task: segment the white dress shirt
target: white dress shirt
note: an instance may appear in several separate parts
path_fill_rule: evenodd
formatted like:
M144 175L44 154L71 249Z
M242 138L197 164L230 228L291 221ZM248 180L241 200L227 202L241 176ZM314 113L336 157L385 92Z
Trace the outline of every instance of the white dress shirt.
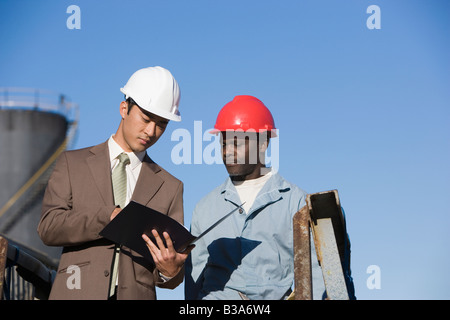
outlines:
M109 152L111 168L111 173L120 161L116 158L123 152L129 156L130 162L125 168L127 175L127 193L125 205L129 203L135 188L140 172L142 166L142 162L145 156L146 150L139 153L129 152L125 152L114 139L114 135L111 135L108 141Z

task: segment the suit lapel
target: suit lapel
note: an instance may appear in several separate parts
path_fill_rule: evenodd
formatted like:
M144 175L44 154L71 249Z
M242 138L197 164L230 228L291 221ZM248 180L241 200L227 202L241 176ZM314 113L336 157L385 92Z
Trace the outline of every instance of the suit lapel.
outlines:
M97 188L106 206L107 205L114 205L114 201L113 194L111 176L111 170L109 156L109 151L108 147L107 142L98 145L93 147L89 151L93 154L86 160Z
M113 205L114 203L109 155L109 151L107 141L106 142L91 148L90 151L93 154L87 158L87 163L96 186L106 206L107 205ZM165 181L156 174L161 170L157 164L155 163L146 155L143 161L140 174L131 199L143 205L147 205L149 202L158 191L164 182Z
M147 205L153 197L158 191L164 182L165 181L156 174L156 173L161 170L157 164L155 163L146 155L143 161L139 177L137 181L135 189L133 195L131 199L143 205Z

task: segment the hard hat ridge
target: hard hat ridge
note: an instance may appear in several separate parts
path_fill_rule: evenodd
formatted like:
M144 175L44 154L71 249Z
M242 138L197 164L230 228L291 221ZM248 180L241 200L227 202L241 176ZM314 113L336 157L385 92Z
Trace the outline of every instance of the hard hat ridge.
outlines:
M159 66L154 67L150 67L137 70L130 78L124 87L119 90L125 94L126 98L130 97L143 109L169 120L181 121L181 118L179 110L180 92L179 86L176 80L168 70Z
M276 137L276 132L275 123L271 113L267 107L256 97L248 95L239 95L234 97L234 99L226 104L220 111L217 117L214 129L210 133L215 133L233 130L252 131L260 133L265 132L269 133L270 137Z

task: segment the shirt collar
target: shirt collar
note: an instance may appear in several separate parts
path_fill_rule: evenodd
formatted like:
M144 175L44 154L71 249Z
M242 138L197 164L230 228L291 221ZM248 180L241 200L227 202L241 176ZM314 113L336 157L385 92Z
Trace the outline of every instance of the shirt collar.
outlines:
M283 199L283 193L290 190L289 184L276 172L273 170L271 175L262 188L259 192L252 206L251 212L247 213L247 219L254 217L254 213L257 212L261 208L266 206L271 203L274 203L282 199ZM237 206L241 205L241 201L236 189L229 176L221 187L221 193L226 201L229 201Z
M129 156L131 169L133 169L140 164L141 164L146 154L145 150L141 152L137 153L131 152L125 152L120 146L114 139L114 134L111 136L108 141L109 153L111 163L116 159L118 155L124 152Z
M273 194L276 197L281 193L290 189L289 185L277 172L272 170L270 178L266 182L260 191L260 194L265 193ZM234 194L238 195L236 189L230 177L228 177L221 187L221 193L225 195L225 198L231 197Z

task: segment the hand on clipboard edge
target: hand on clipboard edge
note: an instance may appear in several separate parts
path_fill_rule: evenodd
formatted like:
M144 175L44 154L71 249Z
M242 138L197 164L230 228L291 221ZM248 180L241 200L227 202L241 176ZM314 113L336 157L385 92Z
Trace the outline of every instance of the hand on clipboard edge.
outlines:
M141 235L145 234L156 246L157 242L153 234L153 230L157 231L161 241L164 245L165 239L164 232L167 232L175 250L179 253L183 253L188 247L205 235L234 212L243 206L243 203L235 208L217 221L200 235L196 236L192 235L186 228L186 227L168 216L149 207L147 207L132 200L126 207L121 210L119 214L106 225L99 235L114 242L120 246L125 246L133 250L141 255L146 259L153 260L146 242Z
M189 255L191 251L196 245L191 244L186 247L182 252L177 252L174 247L170 236L167 232L163 231L163 236L165 241L165 245L159 234L154 228L152 232L156 245L145 233L141 235L143 239L146 243L157 269L158 269L161 274L168 278L172 278L178 274L182 268L185 261Z
M195 247L195 242L205 235L233 213L244 205L244 202L217 221L206 230L193 240L184 248L177 252L174 247L169 234L165 231L163 232L164 242L156 229L152 229L152 234L155 241L153 241L144 233L142 236L152 256L154 263L161 274L168 278L171 278L178 274L182 268L185 261L191 252Z

